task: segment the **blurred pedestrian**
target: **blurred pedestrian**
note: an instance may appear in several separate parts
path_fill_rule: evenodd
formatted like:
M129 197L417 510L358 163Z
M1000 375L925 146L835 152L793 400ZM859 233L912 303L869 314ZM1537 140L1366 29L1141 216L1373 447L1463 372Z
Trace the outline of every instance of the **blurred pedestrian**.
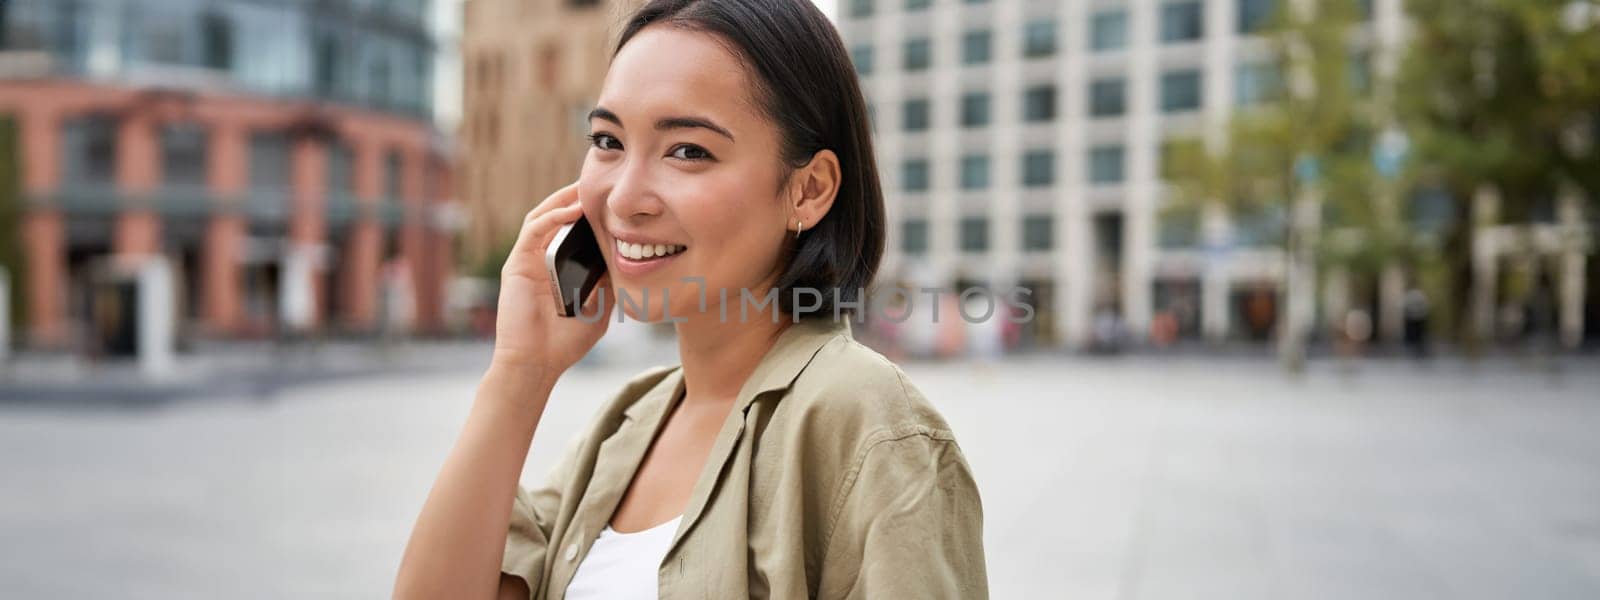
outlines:
M1371 316L1366 310L1358 308L1346 311L1342 324L1342 350L1341 354L1347 358L1355 358L1362 355L1373 332L1373 324Z
M1428 355L1428 348L1427 331L1430 308L1426 293L1420 289L1414 287L1405 294L1403 309L1403 336L1405 346L1414 357L1425 359Z
M1108 305L1103 305L1096 311L1093 321L1093 333L1091 341L1091 351L1103 353L1114 353L1120 351L1122 343L1122 323L1120 315L1116 309Z

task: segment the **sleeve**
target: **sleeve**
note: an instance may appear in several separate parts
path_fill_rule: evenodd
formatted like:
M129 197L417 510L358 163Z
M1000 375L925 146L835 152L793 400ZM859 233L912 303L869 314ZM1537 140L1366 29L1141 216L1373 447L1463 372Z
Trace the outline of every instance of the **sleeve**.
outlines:
M940 598L983 599L988 597L986 567L982 536L982 506L973 476L955 440L945 431L922 431L890 437L870 444L842 487L835 518L826 546L820 598Z
M531 489L520 486L513 504L502 561L501 572L522 578L528 585L531 595L536 596L545 573L546 558L551 542L553 525L561 505L563 490L567 483L581 440L573 441L551 472L542 486Z

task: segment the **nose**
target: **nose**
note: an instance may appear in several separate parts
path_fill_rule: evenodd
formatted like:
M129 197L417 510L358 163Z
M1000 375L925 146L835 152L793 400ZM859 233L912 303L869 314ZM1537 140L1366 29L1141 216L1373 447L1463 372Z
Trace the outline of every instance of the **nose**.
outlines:
M627 160L614 173L615 178L607 197L607 205L609 211L626 222L630 222L660 215L664 209L664 204L659 195L655 193L649 160Z

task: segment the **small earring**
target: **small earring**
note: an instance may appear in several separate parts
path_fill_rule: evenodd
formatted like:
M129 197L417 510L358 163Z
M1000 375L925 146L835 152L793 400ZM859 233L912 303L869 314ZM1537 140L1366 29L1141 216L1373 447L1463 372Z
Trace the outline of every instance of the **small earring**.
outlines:
M797 220L796 239L798 240L803 229L803 220Z

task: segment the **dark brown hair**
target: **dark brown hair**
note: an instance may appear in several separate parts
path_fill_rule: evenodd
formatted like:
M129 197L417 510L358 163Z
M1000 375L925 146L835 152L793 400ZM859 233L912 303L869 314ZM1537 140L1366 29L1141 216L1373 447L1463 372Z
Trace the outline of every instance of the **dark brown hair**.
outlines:
M885 221L882 193L872 145L867 109L854 68L837 30L810 0L652 0L635 12L624 26L612 56L645 26L660 24L713 34L721 38L744 64L756 86L751 97L780 131L782 161L789 166L784 179L823 149L833 150L841 164L841 179L836 198L827 215L816 224L808 224L798 242L792 245L789 261L776 283L779 305L786 313L804 317L830 315L836 310L835 302L858 302L876 272L884 247ZM795 305L796 289L811 289L821 293L821 306L812 310L810 297L802 308Z

